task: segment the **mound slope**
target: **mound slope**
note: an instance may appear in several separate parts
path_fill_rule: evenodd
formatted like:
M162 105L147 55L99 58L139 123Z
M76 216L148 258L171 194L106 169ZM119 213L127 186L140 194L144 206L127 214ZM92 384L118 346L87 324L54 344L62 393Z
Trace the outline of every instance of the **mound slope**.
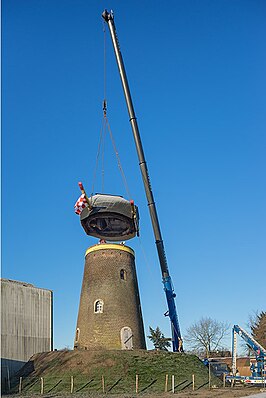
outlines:
M208 370L196 356L178 353L139 350L129 351L56 351L34 355L31 359L22 369L17 378L22 377L22 391L34 393L40 392L40 378L43 378L44 393L70 392L72 383L73 392L103 392L116 393L136 393L136 375L138 375L138 392L150 392L162 393L165 388L166 374L168 374L168 390L171 390L172 375L174 375L175 390L180 391L192 388L192 373L195 377L195 389L208 387ZM217 386L221 385L221 381L213 375L211 382Z

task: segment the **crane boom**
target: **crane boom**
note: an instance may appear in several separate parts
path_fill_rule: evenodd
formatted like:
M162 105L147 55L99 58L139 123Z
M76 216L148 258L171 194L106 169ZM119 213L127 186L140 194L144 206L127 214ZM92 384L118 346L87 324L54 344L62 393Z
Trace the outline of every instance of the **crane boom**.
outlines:
M168 314L171 321L173 351L183 351L181 334L178 319L175 303L175 295L167 263L166 256L155 203L152 191L147 165L145 158L137 121L132 100L126 73L124 64L119 44L114 21L113 13L106 10L104 10L102 17L108 25L113 45L121 80L127 106L129 115L129 118L133 134L139 161L140 168L144 185L149 210L159 259L162 275L162 279L168 305Z
M233 375L236 375L236 366L237 344L237 334L243 339L252 350L254 353L256 357L257 365L252 369L253 371L253 375L256 376L262 376L264 371L264 363L266 356L266 352L265 348L260 345L255 339L242 328L238 325L234 325L232 331L233 334L232 339L232 369Z

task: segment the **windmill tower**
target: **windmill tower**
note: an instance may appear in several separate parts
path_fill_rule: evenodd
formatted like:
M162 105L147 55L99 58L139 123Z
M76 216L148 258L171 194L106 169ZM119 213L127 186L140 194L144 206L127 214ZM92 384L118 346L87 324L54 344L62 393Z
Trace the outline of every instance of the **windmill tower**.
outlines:
M90 204L82 209L80 215L81 223L87 234L102 238L99 243L88 248L85 254L85 264L76 331L75 335L74 348L90 350L104 349L108 350L115 349L146 349L145 339L139 292L135 264L135 254L131 248L121 243L106 243L105 239L115 241L120 241L124 238L133 237L137 232L137 208L131 203L122 198L108 195L96 195L86 201Z
M142 349L146 348L137 279L135 265L135 257L134 252L130 247L120 244L101 243L91 247L86 251L85 258L85 265L75 340L74 347L84 349L131 349L135 348Z

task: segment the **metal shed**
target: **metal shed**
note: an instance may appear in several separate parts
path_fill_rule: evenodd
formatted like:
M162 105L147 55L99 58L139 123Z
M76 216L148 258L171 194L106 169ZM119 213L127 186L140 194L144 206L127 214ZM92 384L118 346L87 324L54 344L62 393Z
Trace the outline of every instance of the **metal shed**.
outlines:
M7 387L10 386L10 381L12 377L30 358L34 353L49 351L53 350L53 294L51 290L36 287L31 284L7 279L1 279L1 360L2 368L1 373L2 385Z

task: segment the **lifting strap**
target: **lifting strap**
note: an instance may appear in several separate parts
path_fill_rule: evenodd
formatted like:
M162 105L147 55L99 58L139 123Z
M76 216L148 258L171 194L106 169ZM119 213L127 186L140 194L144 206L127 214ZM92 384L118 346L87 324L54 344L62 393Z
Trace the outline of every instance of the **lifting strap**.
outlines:
M122 165L116 145L114 137L107 117L107 113L106 102L105 104L104 113L102 125L100 132L100 136L98 146L96 158L96 162L93 177L92 187L91 192L91 196L94 192L100 156L102 160L102 192L104 192L104 143L107 130L109 134L114 152L117 160L117 165L122 178L123 183L128 199L130 199L131 195L125 174Z
M100 155L101 157L101 164L102 168L101 175L101 189L104 193L104 151L105 137L108 130L114 152L116 157L117 161L118 168L122 178L123 183L128 199L130 199L131 195L127 181L121 162L114 138L107 116L107 111L106 88L106 38L105 23L103 22L104 43L103 48L104 46L104 52L103 56L104 60L103 77L104 94L103 105L103 117L102 126L100 131L100 135L97 152L96 158L96 162L93 175L92 187L91 192L91 196L93 195L95 188L95 184L97 176L97 170L98 170Z

